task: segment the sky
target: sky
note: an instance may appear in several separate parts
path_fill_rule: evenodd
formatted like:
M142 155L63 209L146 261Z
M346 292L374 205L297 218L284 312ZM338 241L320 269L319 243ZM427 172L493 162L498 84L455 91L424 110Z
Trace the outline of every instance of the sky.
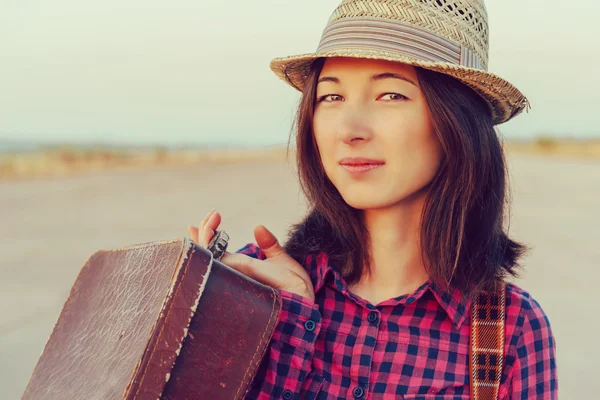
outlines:
M91 142L97 141L140 144L160 143L169 145L215 143L251 145L276 145L286 143L299 93L276 77L267 66L272 58L315 51L326 22L339 0L212 0L107 0L92 2L76 0L1 0L0 5L0 140ZM538 136L600 137L600 130L597 125L600 102L600 53L596 50L600 29L597 19L600 3L594 0L580 0L575 3L559 0L487 0L490 29L490 53L489 70L515 84L531 100L532 110L498 127L501 134L508 138L530 138Z

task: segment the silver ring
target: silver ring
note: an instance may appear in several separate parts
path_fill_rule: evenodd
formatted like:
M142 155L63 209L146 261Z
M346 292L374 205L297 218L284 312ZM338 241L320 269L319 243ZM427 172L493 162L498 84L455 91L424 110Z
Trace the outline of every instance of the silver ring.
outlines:
M207 248L213 255L216 260L220 260L224 255L228 245L229 238L228 234L224 231L215 231L215 234L209 243Z

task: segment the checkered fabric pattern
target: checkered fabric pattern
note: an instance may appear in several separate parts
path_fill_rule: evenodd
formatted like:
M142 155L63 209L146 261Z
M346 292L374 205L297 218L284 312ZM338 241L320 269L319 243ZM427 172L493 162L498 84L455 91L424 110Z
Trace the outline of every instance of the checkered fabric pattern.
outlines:
M373 305L349 291L347 284L325 254L308 255L304 264L315 287L315 301L282 290L283 305L280 320L246 399L366 399L463 400L470 399L469 344L472 302L457 291L445 292L429 280L414 292ZM512 284L507 284L504 359L498 399L557 399L555 344L548 319L539 305L529 294ZM265 254L251 242L237 252L265 260Z
M482 293L478 297L472 308L471 321L471 342L470 346L471 366L471 400L492 400L497 398L501 379L504 354L504 344L505 296L506 292L505 283L500 283L495 291Z

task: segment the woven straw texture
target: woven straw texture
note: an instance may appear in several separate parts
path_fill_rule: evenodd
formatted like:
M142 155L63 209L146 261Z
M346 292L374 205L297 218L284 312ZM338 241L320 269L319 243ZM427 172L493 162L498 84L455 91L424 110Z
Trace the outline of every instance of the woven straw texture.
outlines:
M302 90L312 62L321 57L351 57L377 59L401 62L450 75L475 90L488 103L495 124L503 123L529 108L529 101L515 86L495 74L487 72L489 41L489 30L486 9L483 0L343 0L332 13L325 28L316 52L274 59L269 65L275 74L297 89Z

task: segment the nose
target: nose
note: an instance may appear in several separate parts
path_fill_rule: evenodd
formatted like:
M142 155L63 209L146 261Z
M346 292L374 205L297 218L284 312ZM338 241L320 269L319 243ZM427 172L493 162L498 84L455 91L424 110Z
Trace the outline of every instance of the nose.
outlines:
M364 107L347 104L340 113L338 123L338 139L344 143L349 144L371 140L373 136L372 128L370 126L368 113L366 111Z

